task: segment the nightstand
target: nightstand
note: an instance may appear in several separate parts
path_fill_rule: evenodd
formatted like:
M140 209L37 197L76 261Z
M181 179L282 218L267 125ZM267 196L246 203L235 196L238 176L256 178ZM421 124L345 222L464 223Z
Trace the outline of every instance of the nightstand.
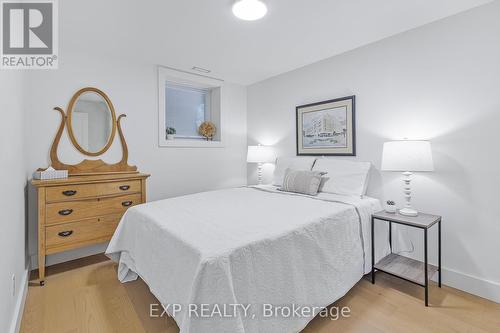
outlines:
M381 211L372 215L371 224L372 258L372 271L371 269L372 284L375 284L375 270L383 272L421 286L425 288L425 305L428 306L428 293L429 279L438 271L438 284L441 288L441 216L421 213L417 216L413 217L401 215L397 213L393 214ZM424 240L424 262L402 256L392 252L392 224L394 223L408 226L423 230ZM374 233L375 219L389 223L389 241L391 253L383 258L375 265L375 238ZM428 264L428 230L437 223L438 228L438 267Z

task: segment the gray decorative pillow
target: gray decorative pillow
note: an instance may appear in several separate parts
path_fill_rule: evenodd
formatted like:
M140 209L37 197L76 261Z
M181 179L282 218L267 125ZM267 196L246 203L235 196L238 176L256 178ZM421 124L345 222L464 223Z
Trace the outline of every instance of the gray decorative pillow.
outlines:
M294 170L289 168L285 170L285 175L283 181L282 187L279 189L282 191L298 193L310 195L317 195L319 187L321 183L322 176L327 173L318 171L312 171Z

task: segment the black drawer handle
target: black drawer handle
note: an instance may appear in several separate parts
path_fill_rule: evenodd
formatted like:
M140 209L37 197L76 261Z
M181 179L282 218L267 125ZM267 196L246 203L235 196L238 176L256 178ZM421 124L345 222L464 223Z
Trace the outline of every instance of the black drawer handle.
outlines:
M60 232L57 234L61 237L67 237L71 235L72 235L73 231L74 230L69 230L67 231Z
M65 216L70 215L73 211L73 209L63 209L65 210L61 210L57 213L59 213L59 215Z
M120 188L118 189L125 191L131 188L130 187L129 185L123 185L118 187Z
M122 201L122 206L126 207L131 206L133 202L131 201L124 201L123 203Z
M65 190L67 191L63 191L62 194L66 196L72 196L76 194L78 192L75 190Z

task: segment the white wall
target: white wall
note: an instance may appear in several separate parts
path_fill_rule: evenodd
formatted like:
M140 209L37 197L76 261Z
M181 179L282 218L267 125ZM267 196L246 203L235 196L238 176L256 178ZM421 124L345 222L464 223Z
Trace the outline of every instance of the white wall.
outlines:
M23 129L24 123L23 104L24 88L23 90L24 73L17 71L3 71L0 75L0 110L1 114L0 127L0 162L1 168L0 185L0 219L2 226L0 237L0 332L9 332L14 328L23 295L23 289L26 285L28 260L26 254L25 190L26 184L26 178L23 145L24 133ZM16 287L14 291L12 280L14 274Z
M139 171L152 174L148 182L148 200L154 200L191 193L246 184L246 87L224 83L223 110L222 124L226 139L224 148L158 148L157 67L153 64L130 63L98 56L94 57L84 54L73 54L71 49L66 48L61 43L60 69L50 71L38 71L30 73L28 92L26 141L27 145L27 168L31 171L49 165L49 149L60 122L60 115L51 109L57 105L66 109L72 95L79 89L86 86L94 86L107 93L114 105L117 115L124 113L128 115L122 122L129 149L129 164L138 166ZM53 255L48 258L48 264L104 250L104 245ZM67 162L76 162L83 157L70 145L66 131L59 150L60 159ZM36 228L36 210L30 199L29 247L31 257L35 260L37 239ZM121 147L117 136L113 145L104 158L107 162L118 161L121 157Z
M497 188L500 184L500 157L498 145L500 141L500 2L490 4L355 50L258 83L248 88L248 143L275 144L279 155L295 155L295 106L355 94L357 98L356 120L357 132L357 160L371 161L376 168L380 167L382 145L385 140L408 138L432 140L436 172L416 176L414 183L414 206L420 210L443 215L443 248L444 282L500 302L500 266L498 262L500 227L496 208ZM399 175L374 171L368 193L382 199L394 199L401 204L403 200ZM417 248L416 256L421 254L422 236L410 234ZM255 168L248 168L249 182L255 182ZM435 245L430 254L435 259ZM268 167L267 178L272 171ZM435 243L434 236L429 242Z

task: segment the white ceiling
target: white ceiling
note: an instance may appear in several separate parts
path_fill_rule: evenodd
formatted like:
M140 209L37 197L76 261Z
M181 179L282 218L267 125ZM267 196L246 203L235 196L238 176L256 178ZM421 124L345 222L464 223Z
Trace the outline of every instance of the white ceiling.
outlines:
M250 84L344 52L457 13L487 3L492 0L264 0L268 5L268 14L261 20L249 22L236 19L231 12L232 0L97 0L75 1L59 1L60 47L63 51L70 48L78 52L104 54L114 57L121 57L188 70L195 66L211 69L210 75L235 83Z

